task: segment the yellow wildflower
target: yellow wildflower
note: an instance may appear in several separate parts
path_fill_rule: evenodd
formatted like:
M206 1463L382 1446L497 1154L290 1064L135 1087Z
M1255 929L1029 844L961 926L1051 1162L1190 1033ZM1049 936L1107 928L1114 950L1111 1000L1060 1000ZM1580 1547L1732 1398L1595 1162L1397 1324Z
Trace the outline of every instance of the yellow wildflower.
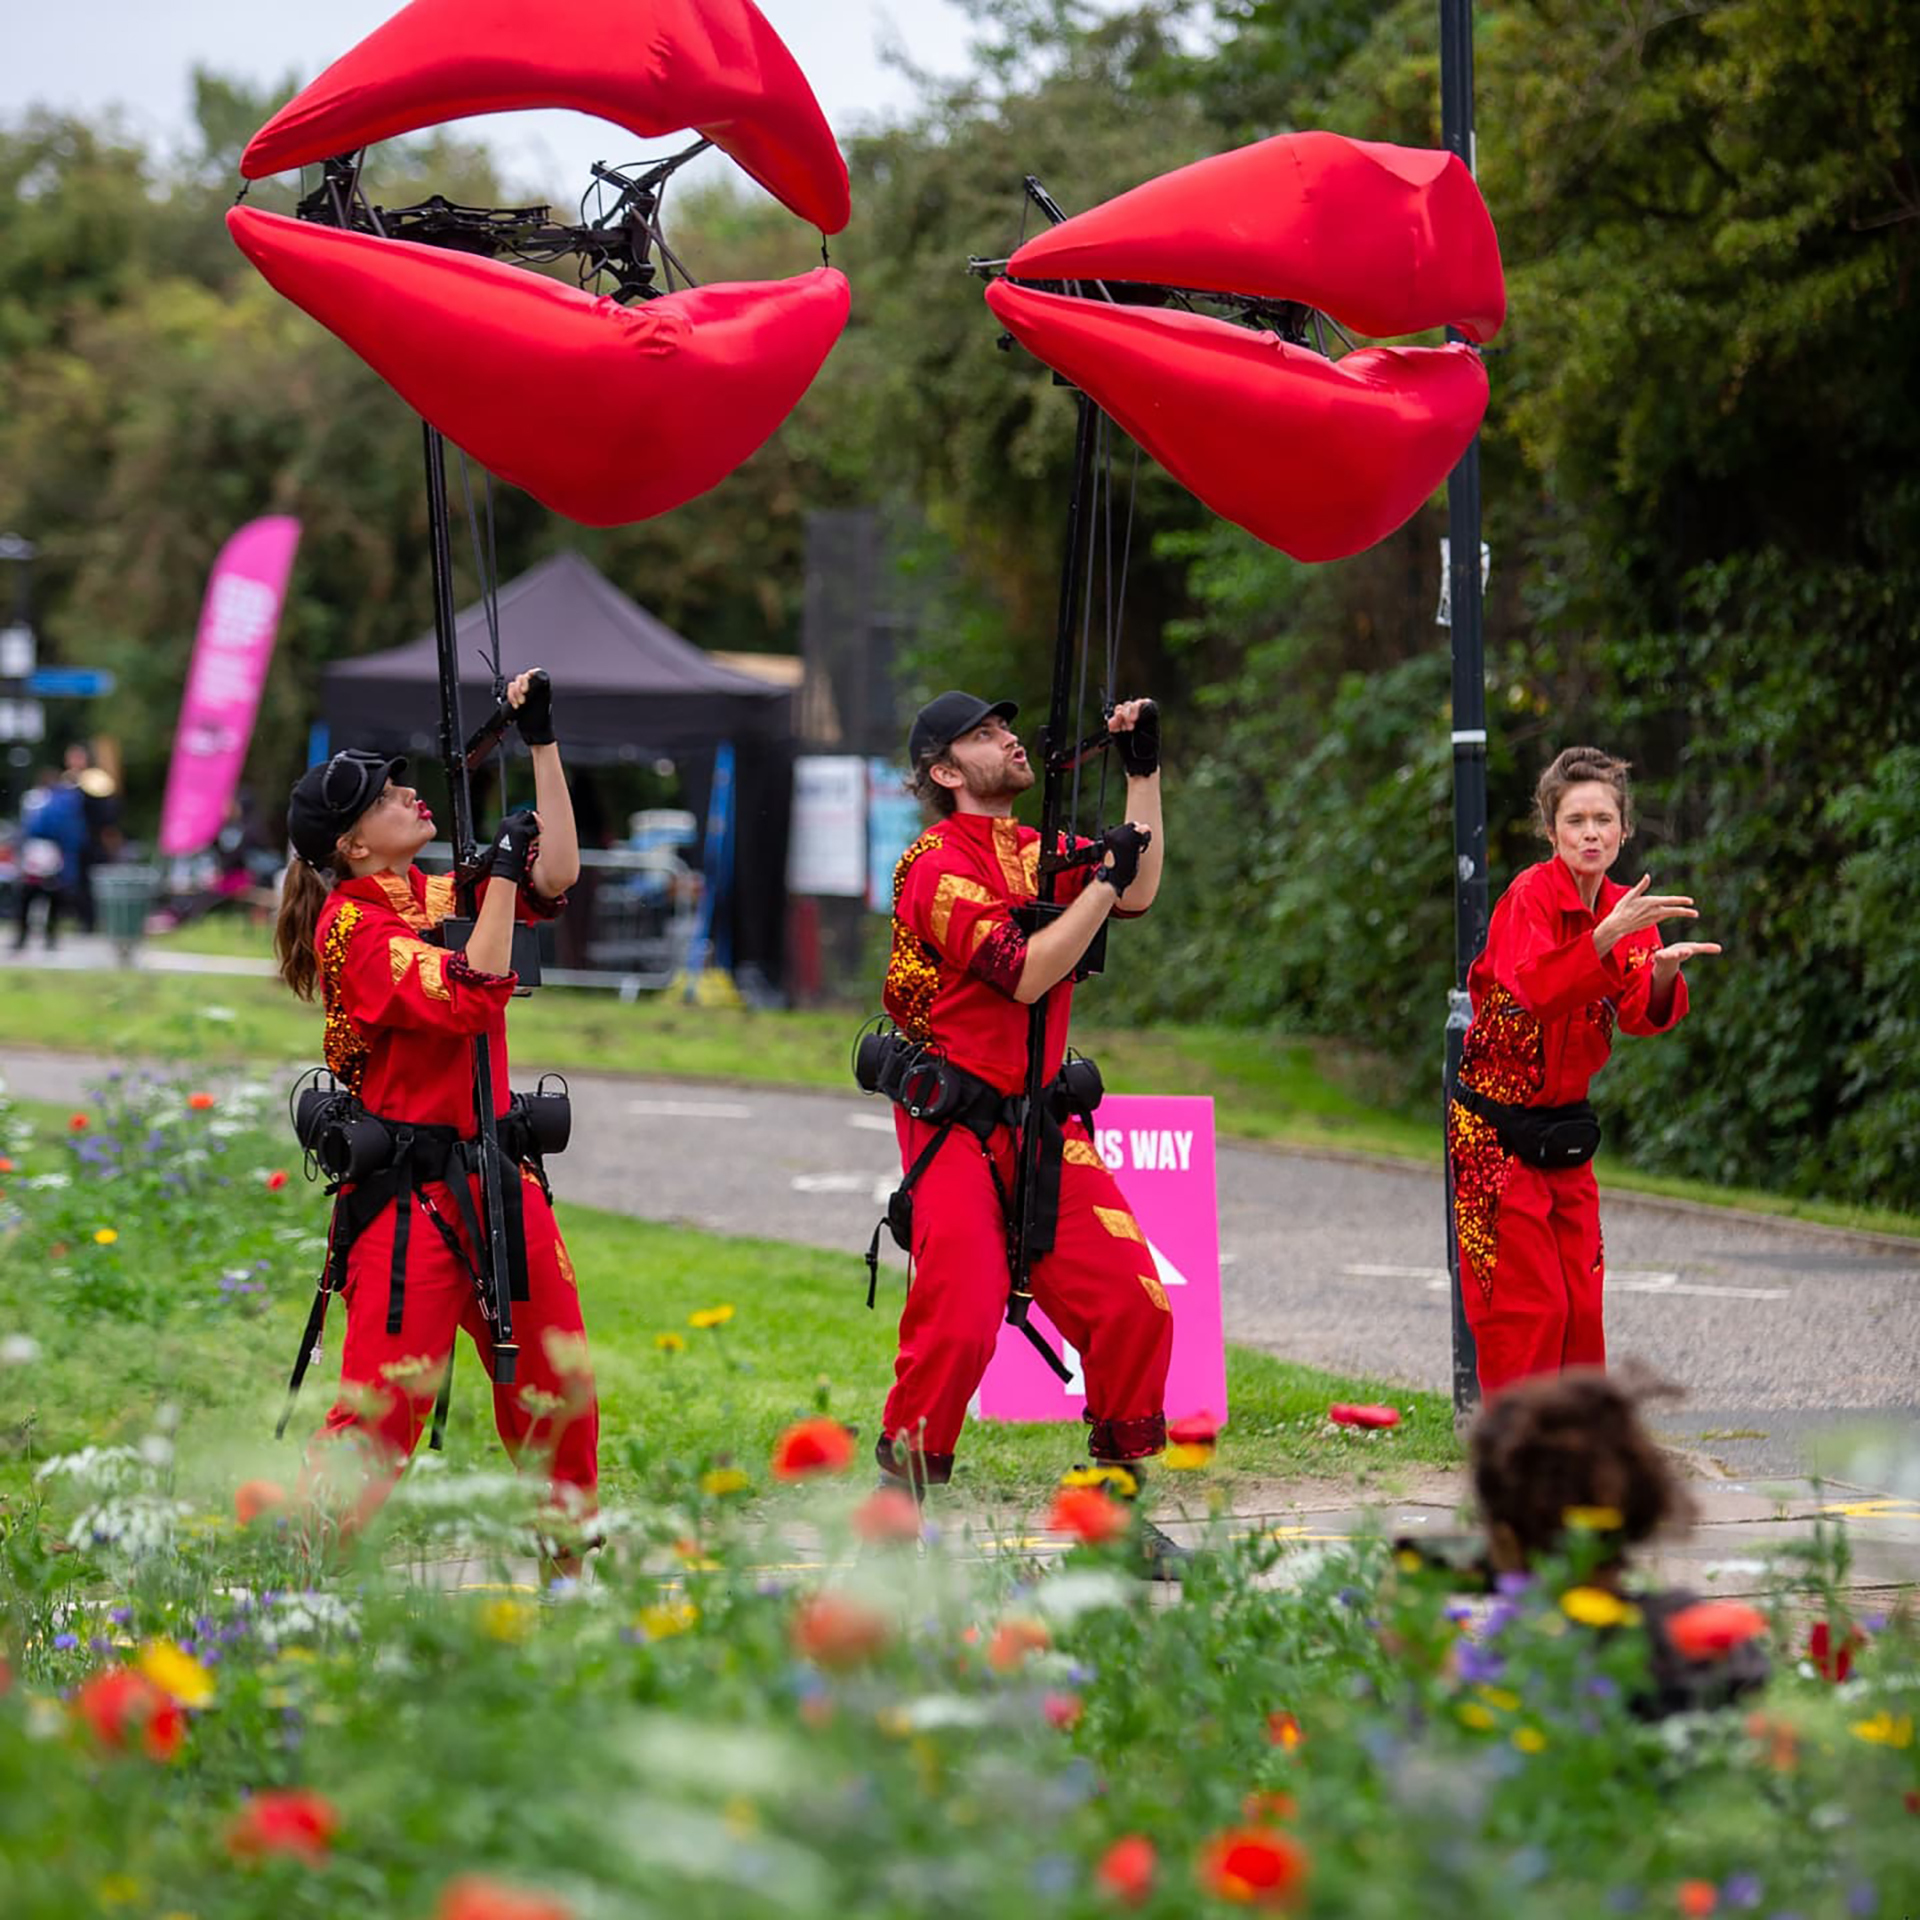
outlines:
M749 1476L734 1466L712 1468L702 1475L700 1483L702 1491L710 1497L721 1498L745 1491L750 1486Z
M1506 1712L1516 1711L1520 1705L1519 1697L1510 1690L1483 1685L1476 1688L1477 1695L1490 1706Z
M215 1695L213 1677L205 1667L169 1640L160 1639L147 1642L138 1656L138 1667L152 1683L182 1706L197 1709L210 1705Z
M698 1330L711 1330L724 1325L735 1317L735 1308L730 1304L722 1304L699 1310L689 1315L687 1324Z
M142 1884L132 1876L124 1873L112 1873L101 1879L96 1888L97 1897L103 1905L112 1906L129 1905L142 1897Z
M1861 1740L1902 1750L1912 1744L1915 1724L1910 1714L1896 1716L1883 1709L1868 1719L1852 1723L1850 1731Z
M92 1237L95 1243L102 1246L113 1245L119 1237L117 1230L110 1227L102 1227L95 1230Z
M1638 1617L1637 1609L1616 1595L1592 1586L1578 1586L1570 1589L1560 1597L1561 1610L1571 1619L1588 1627L1601 1628L1624 1624Z
M1074 1468L1061 1476L1059 1484L1063 1488L1094 1488L1106 1490L1118 1498L1131 1499L1137 1495L1139 1486L1137 1477L1125 1468L1113 1465Z
M1525 1726L1515 1730L1511 1737L1513 1745L1525 1754L1534 1755L1544 1751L1548 1744L1547 1736L1536 1727Z
M526 1601L511 1597L499 1596L487 1600L479 1610L479 1623L483 1632L496 1641L513 1643L525 1640L532 1633L537 1614L535 1608Z
M1463 1725L1476 1730L1490 1730L1495 1724L1494 1717L1487 1707L1477 1702L1465 1702L1456 1709L1456 1715Z
M656 1334L654 1343L657 1349L665 1353L672 1353L685 1351L687 1343L683 1335L674 1331L665 1331Z
M1562 1511L1562 1524L1571 1529L1589 1532L1618 1532L1624 1527L1624 1517L1618 1509L1608 1506L1572 1506Z
M651 1640L670 1638L689 1631L700 1619L699 1608L690 1602L660 1603L642 1608L635 1618L635 1625Z
M1204 1469L1212 1461L1214 1449L1190 1444L1169 1444L1161 1458L1161 1464L1169 1471L1186 1472Z

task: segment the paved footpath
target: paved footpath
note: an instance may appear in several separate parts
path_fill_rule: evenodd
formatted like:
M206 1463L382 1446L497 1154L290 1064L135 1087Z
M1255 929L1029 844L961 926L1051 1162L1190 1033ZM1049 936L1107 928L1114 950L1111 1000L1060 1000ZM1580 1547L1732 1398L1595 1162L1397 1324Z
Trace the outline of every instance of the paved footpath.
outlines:
M1667 1438L1720 1461L1735 1477L1800 1475L1813 1467L1857 1480L1866 1469L1836 1428L1881 1427L1920 1461L1920 1244L1612 1194L1605 1197L1609 1339L1613 1357L1640 1356L1688 1390L1685 1406L1661 1416ZM1227 1336L1296 1360L1446 1391L1450 1379L1441 1182L1436 1167L1223 1144L1218 1162ZM574 1143L552 1166L558 1197L647 1217L845 1252L850 1311L865 1290L862 1251L898 1170L889 1107L860 1095L573 1075ZM24 1051L0 1052L0 1076L21 1095L71 1101L107 1062ZM884 1276L900 1288L904 1263L889 1241ZM522 1058L518 1078L530 1085L540 1062Z

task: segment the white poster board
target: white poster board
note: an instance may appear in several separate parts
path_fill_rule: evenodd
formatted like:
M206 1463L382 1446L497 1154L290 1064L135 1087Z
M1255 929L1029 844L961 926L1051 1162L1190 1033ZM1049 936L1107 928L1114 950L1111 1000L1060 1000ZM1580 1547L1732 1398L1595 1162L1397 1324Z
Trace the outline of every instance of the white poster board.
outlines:
M788 890L794 894L862 898L867 892L867 780L865 759L856 755L813 755L796 759L787 877Z

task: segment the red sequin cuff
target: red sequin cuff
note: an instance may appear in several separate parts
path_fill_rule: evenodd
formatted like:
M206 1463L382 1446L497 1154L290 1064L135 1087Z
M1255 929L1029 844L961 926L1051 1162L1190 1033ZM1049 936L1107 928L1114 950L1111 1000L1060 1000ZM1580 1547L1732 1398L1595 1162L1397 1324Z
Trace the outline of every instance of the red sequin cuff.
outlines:
M1018 927L1008 921L993 928L982 941L969 962L968 971L1008 997L1015 997L1026 959L1027 939Z
M1088 1443L1090 1454L1097 1459L1109 1462L1122 1462L1154 1456L1166 1447L1166 1421L1163 1413L1153 1415L1113 1420L1092 1420Z
M463 949L449 955L445 970L448 978L464 986L481 988L505 986L510 988L517 985L517 974L511 971L499 974L484 972L471 966Z

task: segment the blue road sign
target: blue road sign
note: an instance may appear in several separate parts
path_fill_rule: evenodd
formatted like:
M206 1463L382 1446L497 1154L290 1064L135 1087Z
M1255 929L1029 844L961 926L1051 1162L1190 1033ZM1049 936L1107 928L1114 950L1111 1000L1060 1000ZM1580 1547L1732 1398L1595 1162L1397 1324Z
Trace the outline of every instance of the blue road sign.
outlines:
M30 694L42 698L92 698L112 693L116 683L115 676L109 669L52 666L39 668L28 677L27 688Z

